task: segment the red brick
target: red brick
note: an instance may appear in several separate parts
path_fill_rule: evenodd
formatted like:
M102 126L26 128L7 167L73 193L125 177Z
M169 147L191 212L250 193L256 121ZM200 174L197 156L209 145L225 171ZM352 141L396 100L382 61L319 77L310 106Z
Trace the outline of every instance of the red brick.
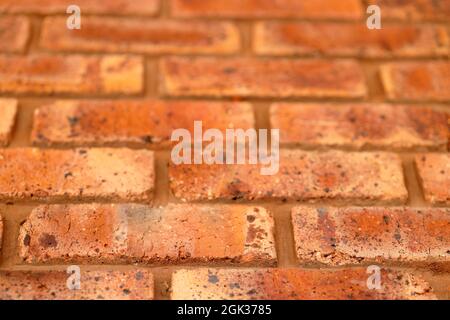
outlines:
M17 53L22 53L25 49L29 39L30 35L30 25L29 20L25 17L10 17L4 16L0 18L0 52Z
M177 205L171 204L163 208L153 208L141 205L125 205L93 204L91 205L63 205L41 206L34 210L21 228L19 237L20 255L25 261L32 263L78 262L83 263L115 263L119 262L156 264L167 263L174 264L200 262L215 262L264 265L272 265L277 261L272 231L274 222L269 212L260 207L238 206L209 206Z
M4 147L8 145L11 139L14 127L16 116L18 109L18 104L17 100L13 99L0 99L0 147Z
M58 51L115 52L127 52L157 54L227 54L237 52L240 46L240 36L237 27L231 23L213 22L188 22L164 20L145 20L90 17L83 18L81 29L76 31L65 29L66 18L57 17L45 18L41 42L41 46L47 49Z
M281 22L261 22L256 24L254 31L254 49L257 53L265 55L296 55L301 54L306 55L325 54L335 56L357 56L378 58L383 57L413 57L450 55L450 44L449 35L445 27L406 25L385 25L379 30L369 30L365 23L343 24L339 23Z
M343 105L331 104L295 104L279 103L271 106L271 128L280 128L280 139L283 144L307 147L335 147L359 149L384 149L407 150L417 149L446 150L448 141L448 132L447 115L443 112L439 112L429 108L400 105L372 104L347 104Z
M386 64L381 67L381 76L386 94L390 100L415 100L450 101L450 62L405 62L401 63L392 63Z
M277 60L242 58L225 59L207 58L167 58L162 61L161 68L162 76L161 91L167 95L178 96L213 96L217 97L226 96L261 97L315 97L360 98L366 95L366 90L364 75L358 63L352 60L336 60L332 61L320 60Z
M193 134L194 121L202 121L203 129L216 128L223 131L227 128L237 128L248 129L254 127L254 119L252 105L245 103L211 102L171 101L167 102L153 100L135 101L127 100L101 101L86 100L82 101L57 101L36 110L32 135L32 141L35 145L58 146L88 145L95 146L126 144L141 146L152 145L160 147L170 146L170 140L173 130L180 128L186 128Z
M367 280L369 276L364 268L349 269L332 270L318 269L209 269L179 270L175 271L172 277L172 300L198 300L202 299L221 300L230 299L249 300L342 300L421 299L437 299L431 291L430 285L422 278L409 272L389 269L381 269L381 280L382 290L367 289Z
M318 262L330 265L342 265L366 263L401 264L407 264L450 263L450 209L410 208L324 208L297 207L292 209L292 219L297 255L301 263L313 263Z
M406 1L398 0L369 0L367 4L374 4L379 5L381 10L383 19L417 20L450 20L450 0L441 0L437 1L433 0L410 0Z
M450 205L450 153L444 154L427 154L417 155L415 158L415 164L422 187L426 201L433 204L439 204Z
M239 164L229 165L185 164L177 165L170 163L169 172L170 186L173 194L178 198L189 201L220 199L237 200L241 199L250 200L267 200L274 199L307 201L314 202L327 200L348 201L352 203L363 203L377 201L384 203L404 203L408 197L404 182L401 160L397 155L389 153L347 153L338 151L320 152L309 152L297 150L281 150L279 172L275 175L261 175L260 170L263 165Z
M270 17L289 18L316 18L357 19L362 17L363 9L359 0L317 0L313 1L305 0L279 0L275 1L271 0L172 0L171 5L173 14L178 17L222 17L245 18L266 18Z
M40 94L53 94L57 93L78 94L137 94L143 91L143 61L140 57L114 55L104 56L56 55L39 54L28 56L0 56L0 93L11 93L20 94L25 93Z
M65 271L0 271L0 299L3 300L149 300L154 298L154 288L153 275L147 270L139 270L119 271L87 271L81 270L80 277L80 290L72 290L68 288L67 283L71 275Z
M35 200L40 201L72 201L77 200L90 201L111 200L146 201L150 199L154 185L154 177L153 152L144 150L114 149L86 149L64 150L48 150L27 148L25 149L8 149L0 150L0 200L5 201Z
M159 5L159 0L135 0L131 1L127 0L98 0L94 1L90 0L79 0L75 1L67 0L42 0L38 1L32 0L0 0L0 12L5 13L28 13L45 15L46 14L66 14L66 11L69 6L74 4L80 7L82 14L104 14L127 15L153 15L158 11Z

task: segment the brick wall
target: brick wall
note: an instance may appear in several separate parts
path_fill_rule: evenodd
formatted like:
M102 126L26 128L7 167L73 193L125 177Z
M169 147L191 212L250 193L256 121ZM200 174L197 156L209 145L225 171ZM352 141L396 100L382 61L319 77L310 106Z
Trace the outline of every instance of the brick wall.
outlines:
M141 0L75 1L82 9L82 30L66 29L66 0L0 0L0 146L0 240L0 298L130 298L134 299L205 298L302 298L379 299L450 298L450 60L450 1L331 0L327 1L285 0ZM281 128L281 171L275 176L260 176L257 166L170 165L170 132L180 127L192 130L193 120L201 120L207 128ZM365 25L365 8L374 2L382 7L382 30L368 30ZM366 285L367 265L381 266L383 290L369 290ZM68 291L66 268L71 265L81 266L81 290Z

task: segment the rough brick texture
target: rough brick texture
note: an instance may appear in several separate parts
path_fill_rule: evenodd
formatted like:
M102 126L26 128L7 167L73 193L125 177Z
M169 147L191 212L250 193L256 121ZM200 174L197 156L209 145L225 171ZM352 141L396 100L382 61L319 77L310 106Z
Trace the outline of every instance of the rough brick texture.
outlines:
M166 299L172 298L296 299L450 299L450 163L450 0L0 0L0 216L0 299ZM66 267L80 264L88 286L77 292L66 290ZM384 267L381 279L382 291L367 289L369 265ZM370 29L370 14L369 4L381 5L381 29ZM76 12L66 12L71 4L81 9L81 28L76 30ZM264 154L279 150L280 161Z
M0 93L29 94L98 94L139 94L143 89L143 61L140 57L115 55L107 56L89 56L73 55L69 56L37 54L29 56L0 56Z
M405 25L385 25L379 30L369 30L365 23L345 24L340 23L278 22L261 22L255 25L253 45L256 52L265 55L302 55L323 54L341 56L386 57L399 57L444 56L450 54L450 41L448 32L445 27Z
M159 0L135 0L131 1L127 0L98 0L94 1L88 0L77 0L76 2L69 0L43 0L39 1L31 0L2 0L0 3L0 12L7 13L22 13L45 14L66 14L66 10L69 6L74 4L80 7L81 13L92 14L113 14L124 15L128 14L139 15L152 15L156 13L159 7Z
M147 270L111 271L87 271L81 270L80 277L80 290L69 289L70 279L71 274L64 271L0 271L0 299L5 300L104 300L148 300L153 299L154 295L153 274Z
M369 290L366 284L368 276L366 269L358 268L356 269L328 270L286 269L204 269L175 271L172 278L172 299L181 300L211 299L216 300L232 299L255 300L335 300L350 299L354 300L389 299L436 299L428 283L421 278L411 273L387 269L381 269L382 281L382 288L378 290Z
M100 200L144 201L151 199L154 184L154 172L153 155L152 151L121 149L90 149L50 150L25 148L23 149L8 149L0 150L0 200L11 202L25 200L51 201Z
M2 248L3 234L3 219L1 215L0 216L0 253Z
M386 264L394 262L415 264L428 263L435 263L450 264L450 209L410 208L324 208L294 207L292 211L292 221L296 246L297 256L301 263L311 263L318 262L331 265L340 265L365 263L381 263Z
M359 203L378 201L385 203L403 203L407 198L407 192L404 184L401 161L398 156L388 153L346 153L337 151L319 152L308 152L297 150L282 150L280 156L280 163L279 172L275 175L261 175L260 171L261 165L222 165L170 164L169 175L171 190L177 198L190 201L219 199L238 200L264 200L277 199L310 201L314 202L326 200L346 200Z
M276 60L240 58L230 59L202 58L169 58L162 61L161 68L162 76L161 91L167 95L178 96L232 96L255 97L317 97L358 98L366 96L366 87L363 73L358 63L352 60L337 60L333 61L319 60Z
M158 146L169 146L173 130L180 128L188 128L193 138L194 121L202 121L203 130L214 128L224 131L228 128L238 128L247 129L255 127L252 105L245 103L209 102L177 101L167 102L156 100L134 101L117 100L113 101L59 101L36 109L31 141L36 145L65 146L84 145L97 146L124 144L130 144L143 147L147 145Z
M162 208L153 208L140 205L94 205L64 205L42 206L34 210L21 228L19 239L21 257L28 262L42 263L67 262L93 263L106 262L170 263L199 262L226 262L230 263L272 265L277 261L272 230L274 224L270 213L261 207L236 206L214 206L172 205Z
M433 0L410 0L406 1L396 0L369 0L367 4L374 4L379 5L384 19L409 20L450 20L450 0L441 0L437 1Z
M450 205L450 153L444 154L427 154L417 155L415 159L415 163L419 178L421 183L425 198L427 201L433 204Z
M341 147L358 149L373 148L404 150L410 150L423 148L447 151L448 137L449 132L446 113L427 108L402 105L370 104L347 104L343 105L331 104L294 104L278 103L271 106L271 128L280 128L280 137L281 143L308 147Z
M18 104L17 100L13 99L0 99L0 147L5 147L10 141L12 136L12 132L14 128L15 121L18 108Z
M215 17L260 18L274 17L285 18L318 18L355 19L361 18L363 14L363 9L359 0L317 0L313 1L305 0L280 0L276 1L270 0L171 0L173 14L178 17Z
M30 24L28 19L24 17L9 17L5 16L0 18L0 52L15 53L20 53L24 51L28 41L30 33Z
M56 51L127 52L157 54L226 54L236 52L240 46L240 39L238 29L233 24L227 23L182 22L178 21L161 21L89 17L83 18L81 29L75 32L65 28L66 18L52 17L44 21L41 45L45 48Z
M436 101L450 101L450 62L404 62L400 63L394 63L386 64L381 67L381 76L386 93L388 98L392 100L416 100L421 101L425 100Z

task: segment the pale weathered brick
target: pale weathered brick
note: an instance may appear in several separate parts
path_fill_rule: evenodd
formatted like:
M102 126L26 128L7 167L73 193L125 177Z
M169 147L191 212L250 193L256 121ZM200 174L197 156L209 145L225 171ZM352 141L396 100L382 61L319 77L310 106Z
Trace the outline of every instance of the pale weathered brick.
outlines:
M390 100L416 100L421 101L425 100L438 101L450 101L450 62L441 62L412 62L392 63L386 64L381 67L381 77L387 96Z
M50 146L96 146L130 144L140 146L153 145L151 146L166 147L171 145L171 135L174 130L180 128L188 129L194 137L194 121L202 121L203 130L214 128L223 131L228 128L236 128L249 129L254 127L254 119L252 105L245 103L216 102L173 101L147 100L140 101L130 100L118 100L104 101L85 100L81 101L58 101L40 108L35 111L32 138L32 144Z
M66 18L52 17L44 20L41 42L42 47L55 51L65 51L110 52L126 52L156 54L228 54L236 52L240 46L240 39L239 32L236 26L230 23L222 22L195 22L148 20L138 20L130 18L124 19L97 17L89 17L83 18L83 25L81 30L75 32L64 27L66 23Z
M131 262L156 264L160 263L213 262L272 265L277 261L272 231L274 223L270 213L261 207L239 206L215 206L177 205L171 204L163 208L153 208L141 205L130 205L92 204L90 205L63 205L41 206L34 210L21 228L19 237L20 255L25 261L33 263L77 262L82 263L102 263Z
M14 127L16 116L18 109L18 104L17 100L13 99L0 99L0 148L8 145L11 139Z
M65 271L0 271L0 300L149 300L154 298L154 283L152 273L144 269L133 269L125 271L85 271L81 268L80 279L80 289L74 290L69 289L68 285L71 274Z
M430 108L401 105L373 104L297 104L279 103L271 106L271 127L280 129L280 139L282 144L310 147L340 147L358 149L377 149L375 148L402 150L420 149L447 150L448 132L447 115L443 112L439 112Z
M292 211L292 221L296 246L297 256L301 263L313 263L318 262L331 265L341 265L365 263L401 264L405 263L416 264L441 263L450 264L450 209L410 208L355 208L326 208L294 207Z
M408 195L404 183L401 160L397 155L389 153L347 153L338 151L318 152L309 152L298 150L280 150L279 171L276 175L261 175L261 168L269 165L235 164L231 165L185 164L177 165L170 163L169 172L170 186L173 194L178 198L189 201L220 199L237 200L241 199L250 200L268 200L273 199L292 200L316 202L325 200L348 201L352 203L363 203L377 201L383 203L404 203Z
M154 159L153 152L144 150L116 149L94 149L50 150L26 148L24 149L6 149L0 150L0 200L7 201L34 200L38 201L109 200L146 201L151 198L154 185Z
M173 96L217 96L270 97L315 97L360 98L365 96L367 91L363 72L359 64L352 60L280 60L239 58L227 59L205 58L167 58L162 61L161 66L162 77L161 90L165 94Z
M236 300L344 300L421 299L437 299L431 291L430 285L418 275L408 272L390 269L381 269L382 281L382 288L378 290L369 289L367 283L368 275L365 268L343 269L337 270L311 269L209 269L202 268L193 270L176 270L172 276L172 290L171 299L176 300L224 300L228 299Z
M171 0L171 6L173 14L178 17L222 17L245 18L265 18L269 17L290 18L313 18L357 19L362 17L363 13L363 9L359 0L279 0L275 1L271 0Z
M94 1L90 0L79 0L75 1L69 0L47 0L43 1L29 0L0 0L0 13L20 13L45 14L58 14L65 15L67 8L71 5L76 5L80 7L82 14L105 14L128 15L154 15L158 10L160 0L135 0L131 1L127 0L98 0Z
M437 204L450 205L450 156L449 152L444 154L427 154L417 155L415 158L415 163L419 178L426 201L433 204Z
M336 23L284 22L261 22L255 25L253 47L256 52L263 55L296 55L301 54L305 55L322 54L337 56L357 56L378 58L383 57L411 57L434 56L445 56L450 54L450 42L448 32L445 27L408 25L391 25L385 24L381 30L369 30L364 22L348 24Z
M0 93L14 93L19 94L28 93L41 95L46 94L97 94L101 95L108 94L137 94L143 91L143 58L132 56L109 55L103 56L57 55L37 54L28 56L0 56Z
M368 0L368 4L375 4L380 7L383 19L415 20L450 20L450 0L410 0L406 1L400 0Z
M14 16L16 17L8 16L0 17L0 52L15 53L22 53L25 49L29 39L30 35L30 25L29 21L26 17Z

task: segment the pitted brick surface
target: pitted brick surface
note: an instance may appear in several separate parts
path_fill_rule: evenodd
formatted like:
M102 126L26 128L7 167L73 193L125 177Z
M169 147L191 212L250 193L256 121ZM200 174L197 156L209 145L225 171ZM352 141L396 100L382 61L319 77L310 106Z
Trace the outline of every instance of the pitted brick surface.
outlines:
M373 153L347 153L338 151L316 152L309 152L297 150L280 150L279 172L274 175L261 175L260 168L266 166L249 164L223 165L219 164L209 165L184 164L178 165L171 163L169 170L170 186L173 194L180 199L190 201L201 201L218 199L237 200L265 200L274 199L318 202L328 200L348 201L361 203L377 201L385 203L402 203L406 201L408 195L404 183L401 162L398 156L394 154L381 152Z
M152 151L124 149L88 149L50 150L30 148L0 150L0 199L4 201L82 201L103 200L142 201L151 200L154 187L154 156Z
M153 208L141 205L68 205L42 206L34 210L21 229L19 239L21 257L28 262L41 263L69 262L91 263L100 262L113 263L117 262L158 263L176 264L194 262L221 262L244 264L273 265L276 261L273 233L274 222L271 215L265 208L245 206L217 206L171 205L161 208Z
M3 300L150 300L154 298L153 277L152 273L147 270L119 271L85 271L81 268L80 277L80 290L69 289L70 279L71 274L64 271L0 271L0 299Z
M31 139L34 145L57 146L98 146L128 144L144 147L149 145L163 147L171 146L171 136L173 131L180 128L187 128L194 139L194 121L201 121L204 132L210 128L220 129L223 133L228 128L236 128L249 129L255 127L252 106L247 103L177 101L169 102L158 100L137 101L131 100L111 101L70 101L64 100L40 107L35 111L33 131Z
M204 269L175 271L172 280L173 284L172 299L179 300L193 300L204 299L221 300L225 299L260 300L341 300L350 299L354 300L403 299L435 299L434 293L430 293L430 288L427 282L413 274L394 270L382 269L381 273L384 280L382 290L369 290L366 283L367 279L366 269L359 268L357 269L325 270L297 269Z
M318 262L331 265L379 263L385 264L391 262L415 264L426 263L435 263L450 264L450 209L408 208L322 208L294 207L292 211L292 220L298 260L302 263Z

